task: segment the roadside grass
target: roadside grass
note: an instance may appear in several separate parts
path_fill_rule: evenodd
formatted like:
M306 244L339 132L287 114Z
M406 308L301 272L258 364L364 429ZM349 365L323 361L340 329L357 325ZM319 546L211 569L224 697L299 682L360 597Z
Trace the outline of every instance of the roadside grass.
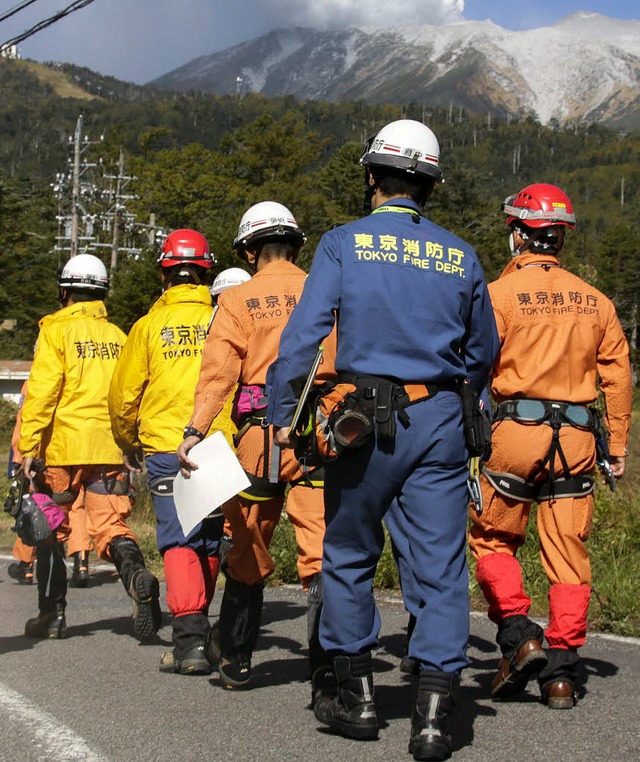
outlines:
M596 507L591 536L588 543L593 573L593 592L589 611L590 627L594 630L629 636L640 636L640 597L637 592L640 575L640 462L636 456L640 451L640 397L636 394L630 448L632 455L629 459L625 476L614 493L599 483L596 488ZM532 616L547 616L547 580L539 559L534 507L530 518L525 544L519 554L527 591L532 599ZM156 574L163 576L162 561L155 542L155 526L152 503L143 479L136 479L137 497L129 524L138 537L149 568ZM295 537L293 527L284 513L272 540L271 551L277 569L270 579L270 585L298 584ZM398 574L388 539L379 563L374 583L377 588L399 594ZM15 406L0 403L0 444L8 453L8 443ZM9 552L16 536L11 530L14 521L3 511L0 515L0 547ZM486 611L486 604L473 575L474 563L470 556L470 592L473 608ZM4 465L0 481L0 496L4 500L9 485Z

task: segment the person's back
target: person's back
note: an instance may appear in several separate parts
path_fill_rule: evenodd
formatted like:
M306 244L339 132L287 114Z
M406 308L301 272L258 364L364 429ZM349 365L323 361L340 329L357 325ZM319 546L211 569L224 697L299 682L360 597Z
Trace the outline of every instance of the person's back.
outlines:
M42 319L23 414L23 420L19 446L24 457L38 453L33 444L43 438L47 439L46 452L47 464L54 466L119 462L121 454L112 436L107 402L108 389L115 365L127 337L115 324L109 323L103 301L73 303Z
M303 295L282 336L277 361L270 367L268 421L274 425L274 442L284 447L292 447L290 424L298 378L304 376L319 342L337 322L337 386L320 400L318 430L330 442L333 437L335 458L325 465L325 530L322 574L324 597L319 643L331 657L324 667L322 693L313 705L316 720L356 740L377 738L379 726L374 699L372 649L376 647L380 621L371 589L384 541L382 520L393 502L402 513L407 533L408 556L415 570L417 599L422 602L408 652L419 668L419 687L408 747L416 760L446 760L453 746L448 721L455 702L468 639L468 582L465 557L468 457L463 428L462 382L468 376L478 392L486 382L497 348L495 325L484 275L473 248L420 214L440 177L438 140L428 127L410 119L387 124L367 145L362 160L371 216L326 232L317 248ZM339 423L347 417L347 406L362 423L358 438L343 436Z
M484 510L479 514L471 512L470 549L476 559L476 577L488 603L488 617L499 626L496 637L502 656L489 690L493 698L508 699L524 691L530 679L537 678L542 702L553 709L571 709L577 701L578 649L585 643L592 577L587 547L594 507L594 472L598 458L604 459L608 440L596 404L600 392L604 394L609 437L607 457L610 480L624 474L632 391L628 346L612 302L595 288L560 266L565 233L577 225L570 199L563 190L549 183L534 183L503 202L512 258L499 279L489 285L501 346L491 377L491 391L495 401L491 456L484 465L481 480ZM541 562L549 582L549 624L546 630L528 616L530 603L517 555L527 536L527 526L534 501Z
M189 451L209 430L229 393L237 386L234 404L234 418L238 426L236 441L238 458L250 481L250 486L223 506L225 517L225 590L220 612L220 639L221 657L219 669L222 686L228 689L247 686L251 676L251 659L259 634L264 582L276 568L268 547L283 507L286 486L291 485L286 509L295 528L299 552L298 567L303 587L318 591L312 580L319 575L324 531L322 490L304 475L293 453L285 453L281 459L279 449L272 446L269 428L263 424L266 405L265 387L267 371L277 354L281 334L303 291L306 274L294 264L305 239L290 211L278 202L262 202L251 207L242 218L234 244L236 251L255 273L251 279L221 294L204 350L199 382L196 388L193 413L178 454L185 477L195 465L188 458ZM313 644L317 639L318 595L310 595L310 658L312 671L323 662L314 662ZM300 488L304 481L311 487L302 499ZM333 352L327 351L327 366L333 367Z
M126 338L118 327L109 322L102 300L108 290L108 276L104 264L95 255L83 254L71 258L61 271L58 281L62 309L42 319L22 415L21 433L18 446L23 458L23 472L28 479L38 477L32 466L35 457L44 458L47 467L39 482L67 512L83 491L89 531L100 557L115 563L127 593L133 600L134 633L141 639L147 639L159 629L161 622L158 581L147 569L135 536L126 522L131 510L128 473L122 463L122 454L111 433L108 403L109 384ZM54 532L50 540L37 546L37 571L40 615L26 623L25 634L38 638L59 638L67 635L65 617L67 581L61 537Z
M604 349L611 363L611 349L606 345L613 341L618 343L617 354L620 360L626 360L627 351L618 334L612 335L609 328L615 316L615 308L609 299L594 287L558 265L557 256L525 253L511 261L500 278L488 285L499 326L504 334L501 352L493 369L491 391L497 402L514 396L544 399L554 399L584 404L592 403L598 396L598 371L599 357Z
M337 369L358 374L371 373L398 378L406 382L437 381L465 376L465 359L461 353L461 340L467 329L465 322L471 312L478 285L485 280L476 254L468 244L450 232L421 215L404 198L396 198L388 204L381 205L369 216L336 228L323 236L323 245L328 250L353 250L353 256L343 256L340 261L339 282L336 289L326 289L341 299L333 305L339 311ZM364 334L373 338L363 349L360 342L351 340ZM316 279L313 269L309 277L309 292L315 287Z

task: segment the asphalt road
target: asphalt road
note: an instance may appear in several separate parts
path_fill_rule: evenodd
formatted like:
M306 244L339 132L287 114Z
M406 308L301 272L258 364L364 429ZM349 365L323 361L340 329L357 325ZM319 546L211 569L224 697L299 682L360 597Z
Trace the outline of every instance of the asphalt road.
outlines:
M15 762L67 761L100 762L252 761L269 762L370 762L412 759L407 750L410 716L414 687L398 668L407 618L400 601L382 596L379 601L383 624L379 648L374 654L376 701L382 725L379 741L359 742L336 736L319 726L308 707L311 692L307 683L305 597L296 587L269 588L266 593L259 649L255 655L251 690L230 693L219 688L217 677L168 675L158 672L159 657L170 644L169 614L156 642L142 645L131 635L130 601L108 565L93 570L89 589L69 589L67 616L70 638L62 641L31 641L22 636L25 620L37 612L37 588L18 585L6 575L10 555L0 554L0 761ZM553 762L557 760L622 762L637 759L640 742L640 707L637 684L640 673L640 640L591 635L583 650L581 700L572 711L551 711L540 703L535 682L519 701L497 703L486 698L498 657L494 641L495 628L482 614L472 615L471 666L464 674L462 696L456 722L454 762ZM216 614L221 595L219 590L211 610Z

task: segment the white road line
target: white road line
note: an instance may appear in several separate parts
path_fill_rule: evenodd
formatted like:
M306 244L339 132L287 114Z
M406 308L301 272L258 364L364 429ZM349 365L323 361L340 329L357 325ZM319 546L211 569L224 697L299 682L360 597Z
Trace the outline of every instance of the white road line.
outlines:
M105 757L91 749L85 741L53 716L42 710L19 693L0 682L0 708L9 712L13 721L17 721L24 725L24 729L20 736L26 741L29 737L33 737L33 745L39 753L41 759L45 759L49 762L107 762Z

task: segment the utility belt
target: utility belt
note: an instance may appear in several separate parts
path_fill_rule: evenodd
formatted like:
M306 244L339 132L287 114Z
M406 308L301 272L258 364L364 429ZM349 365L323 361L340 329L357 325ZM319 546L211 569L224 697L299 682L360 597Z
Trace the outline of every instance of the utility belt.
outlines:
M405 409L411 405L434 396L440 391L458 392L458 384L454 381L437 384L404 384L397 379L380 376L340 373L335 380L320 387L316 395L315 416L315 433L314 442L317 453L322 460L329 461L337 457L345 450L360 448L373 437L382 447L394 441L396 432L396 415L403 426L408 426L410 418Z
M594 488L594 478L588 473L572 474L561 446L559 432L563 426L569 426L595 434L601 424L600 412L595 408L591 408L583 405L552 400L524 399L509 399L498 404L494 414L493 421L512 420L523 425L548 425L552 427L553 433L548 453L529 481L513 474L491 471L485 465L483 472L488 480L497 491L506 496L525 502L531 502L556 498L582 497L591 493ZM549 476L541 481L536 481L536 477L548 466ZM562 466L562 472L559 476L555 472L556 454L559 458Z

